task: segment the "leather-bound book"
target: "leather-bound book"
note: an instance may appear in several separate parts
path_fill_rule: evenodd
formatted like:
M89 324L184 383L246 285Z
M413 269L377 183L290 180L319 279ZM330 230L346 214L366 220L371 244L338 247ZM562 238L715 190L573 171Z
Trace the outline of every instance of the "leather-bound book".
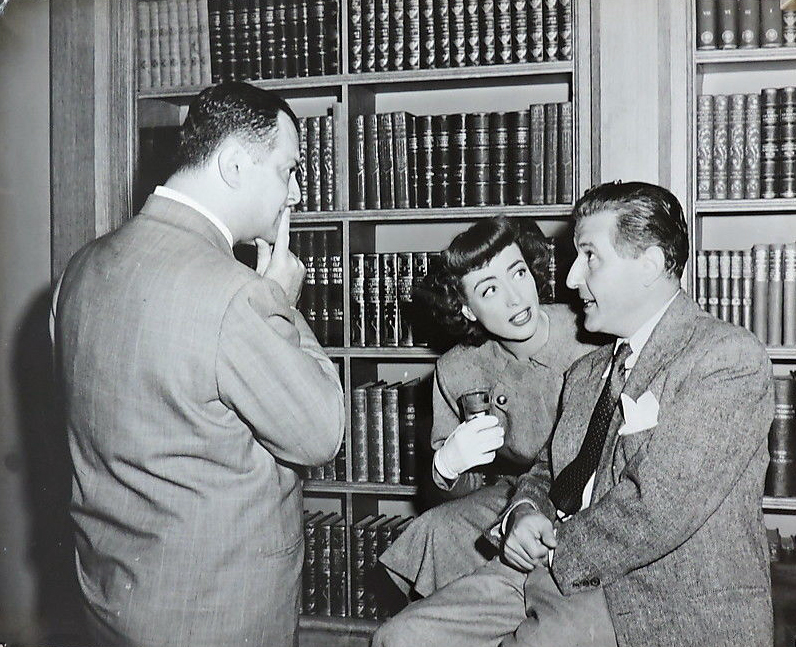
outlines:
M349 0L349 8L348 12L349 20L349 72L354 74L363 72L363 15L362 0Z
M796 198L796 87L788 86L778 89L779 140L778 147L779 168L778 179L778 197L790 199Z
M367 411L367 388L376 382L368 382L355 387L352 391L351 435L352 445L352 477L354 482L368 482L368 441L367 434L368 430Z
M722 49L737 49L737 31L738 27L737 22L737 17L738 0L718 0L718 19L719 47Z
M520 63L527 63L529 59L528 32L528 11L527 0L512 0L511 5L512 39L513 52L512 57L513 62Z
M529 205L530 197L530 113L528 109L508 113L508 168L510 204L521 205Z
M530 151L529 172L530 204L545 204L545 163L546 131L545 108L544 104L532 104L530 108L530 123L529 146Z
M362 72L376 72L377 41L376 0L362 0L362 27L363 53Z
M508 136L507 113L503 112L494 112L489 114L489 132L488 136L490 147L490 153L489 170L490 204L497 205L504 205L509 204L508 179Z
M172 86L171 79L170 51L168 37L168 7L167 0L158 0L153 3L150 13L150 31L151 35L150 48L153 56L157 55L157 62L152 64L153 73L159 80L159 87L168 87Z
M719 278L719 318L728 322L731 320L731 255L729 250L722 250L718 252Z
M162 70L160 15L158 2L149 2L150 10L149 14L150 22L149 32L150 36L150 71L152 78L152 87L163 87L169 85L168 69ZM221 42L221 0L210 0L210 8L211 16L217 20L217 24L210 22L210 39L217 39L216 45L217 49L214 53L214 82L221 79L223 52Z
M414 345L412 319L414 315L413 308L413 267L412 252L399 252L396 257L397 267L397 284L396 288L398 308L398 325L399 329L398 340L398 345L402 347L410 347Z
M390 4L391 0L375 0L376 14L376 71L386 71L390 69L391 46L390 35Z
M484 65L492 65L496 63L496 37L497 39L495 20L495 4L494 0L480 0L481 30L481 63Z
M769 263L768 258L768 246L764 244L755 244L752 249L753 259L753 296L752 305L753 309L752 320L752 331L764 345L767 341L768 289Z
M366 604L365 599L367 586L366 581L366 564L365 529L373 523L384 517L384 514L369 514L358 521L351 527L351 542L352 548L351 563L352 587L351 596L352 600L351 609L351 617L365 619L365 610Z
M299 180L301 195L301 201L297 207L301 211L307 211L308 196L307 191L308 172L307 151L307 117L300 117L298 133L299 137Z
M299 60L302 53L302 33L306 26L302 24L300 12L301 6L301 0L287 0L286 13L286 22L285 26L287 50L287 68L286 75L290 77L301 76L307 76L307 59Z
M796 10L783 10L782 15L783 25L782 30L783 46L788 47L796 47Z
M403 70L405 63L406 35L405 26L405 0L389 0L390 8L390 32L389 36L390 52L389 70Z
M544 35L543 0L528 0L528 37L529 59L532 62L543 62L545 50Z
M695 262L696 266L695 277L695 299L697 303L703 310L707 311L707 282L708 278L707 271L707 252L703 250L697 250L695 253Z
M364 253L364 283L365 305L365 345L369 347L379 347L381 340L381 297L380 262L379 253Z
M698 95L697 103L697 200L710 200L713 196L713 137L714 133L713 124L713 95Z
M730 98L728 129L728 198L736 200L744 199L744 164L745 142L745 94L732 94Z
M412 291L414 303L418 303L418 295L422 293L424 281L428 273L429 265L428 252L412 252L413 274L413 287ZM427 317L421 317L416 315L413 319L413 327L414 345L422 347L428 346L429 339L428 330L429 321ZM413 306L413 312L418 313L417 306Z
M719 317L720 285L719 251L711 250L707 252L708 278L707 291L708 299L707 308L708 312L716 317Z
M432 117L428 115L417 116L415 123L416 137L418 142L417 159L417 176L418 180L417 193L417 208L423 208L432 207L434 178L434 138L433 134Z
M316 596L316 575L315 571L316 555L315 547L317 535L315 529L318 522L330 514L319 512L304 512L303 527L305 546L302 573L302 614L312 616L317 615Z
M263 51L262 14L259 0L248 0L248 22L249 44L250 68L251 79L255 80L263 78L262 71Z
M301 255L300 259L303 263L305 267L305 274L304 281L301 293L300 309L309 327L315 332L317 325L317 314L316 307L317 303L316 294L316 265L315 261L314 230L301 229L299 233L301 240L300 245Z
M385 387L382 400L382 408L384 443L384 475L386 483L395 484L400 484L400 447L398 387L402 383L398 382Z
M749 199L756 199L760 197L761 191L760 175L761 171L761 108L760 95L755 93L746 94L746 105L744 125L745 129L744 170L744 198Z
M418 141L416 129L416 117L410 113L406 113L407 145L407 171L409 182L409 208L416 208L418 205L418 185L419 181L417 168L418 158Z
M193 0L192 5L189 5L189 9L195 2L199 51L200 73L199 84L208 85L212 82L212 72L210 35L209 4L204 0ZM193 14L189 11L189 17Z
M796 346L796 243L785 243L783 250L783 288L782 343L786 346Z
M138 90L145 89L153 86L152 80L151 63L151 38L150 27L151 21L150 14L151 2L137 2L137 56Z
M393 138L394 208L410 208L410 179L409 158L408 127L407 123L411 118L406 112L396 111L391 114Z
M471 66L476 66L481 64L481 38L480 13L479 0L465 0L465 43L466 65Z
M717 43L716 32L717 34L717 0L696 0L696 27L697 49L702 50L711 50L716 49Z
M557 202L563 204L572 203L574 179L573 174L573 160L574 156L573 145L573 106L571 102L563 102L558 104L558 184L557 188L558 196Z
M743 298L742 291L742 253L738 250L730 252L730 322L736 325L742 325L742 302Z
M380 194L381 198L380 203L381 208L390 209L395 208L395 179L393 166L394 162L394 141L392 117L391 113L379 113L378 118L378 143Z
M274 76L277 78L285 78L288 74L290 68L288 60L288 39L289 37L287 25L287 0L274 0Z
M510 64L513 59L513 43L511 7L511 0L495 0L495 43L496 53L495 60L496 64Z
M558 38L559 33L558 16L558 0L543 0L543 17L544 39L544 61L552 61L557 60L559 47Z
M405 69L416 70L421 68L421 34L420 11L420 0L404 0L406 12L405 21L405 38L406 42L405 57Z
M345 519L338 513L329 524L330 532L330 588L329 592L330 598L330 615L336 617L347 617L347 559L345 535Z
M714 95L714 114L713 167L713 199L727 199L728 152L728 136L729 103L727 95Z
M449 124L449 115L437 115L432 117L433 143L433 176L432 207L450 207L450 186L449 171L450 167Z
M251 41L248 0L240 0L236 2L235 11L235 23L234 27L235 33L236 69L236 78L242 80L249 80L253 78L251 49Z
M366 207L366 167L365 144L365 115L357 115L354 119L352 133L353 142L354 162L353 166L354 178L351 191L351 210L364 210Z
M322 59L322 74L327 75L332 75L340 73L340 46L339 23L339 9L338 0L327 0L326 5L324 37L324 50L326 54Z
M263 54L262 73L264 80L277 77L276 66L276 50L277 46L276 37L276 27L275 23L276 13L276 8L273 2L266 2L261 5L261 16L262 22L261 29L263 41Z
M754 276L753 271L753 259L752 250L744 250L741 252L742 258L742 270L741 274L742 294L742 326L752 332L753 310Z
M324 234L327 239L329 282L329 314L330 318L329 329L329 345L336 347L343 347L344 320L343 305L344 294L342 248L342 234L341 229L325 230Z
M796 382L793 377L776 376L774 380L774 398L775 406L774 417L769 434L769 450L770 460L765 483L765 494L769 496L782 497L791 497L796 496Z
M558 105L555 103L547 103L545 106L545 165L544 176L545 174L544 186L545 204L556 204L558 195L558 169L559 165L558 154Z
M400 483L407 485L413 485L417 483L416 452L415 448L417 428L416 423L417 418L416 409L418 397L416 392L420 384L417 378L401 385L398 389L399 421L400 467Z
M335 524L340 524L343 520L342 514L334 512L328 515L315 525L316 536L314 548L316 554L314 568L315 568L316 596L316 616L332 616L331 608L332 588L331 566L332 528Z
M760 4L759 0L738 0L738 6L737 10L738 18L738 47L743 49L758 48L760 43Z
M761 186L761 197L767 199L778 197L777 176L777 165L779 138L777 88L764 88L761 93L761 153L760 164Z
M381 205L380 178L379 149L379 118L377 114L369 114L365 116L365 153L366 163L365 167L366 173L366 200L367 208L372 209L379 209Z
M422 69L432 69L436 67L436 21L435 0L419 0L420 6L420 65Z
M557 58L560 60L571 60L573 49L572 12L572 0L559 0L558 31L558 53Z
M308 21L307 34L309 46L308 71L310 76L325 75L328 62L329 50L327 40L327 4L326 0L308 0Z
M436 36L435 40L436 68L446 68L450 67L450 53L451 49L450 34L450 25L449 4L450 0L435 0L435 22Z
M334 126L334 117L331 115L325 115L320 117L320 148L321 210L326 211L333 211L336 207L335 199L336 179L335 169Z
M768 258L769 262L768 291L767 342L768 346L782 346L783 294L783 258L784 244L770 244Z
M381 483L385 482L384 461L384 430L383 407L383 394L386 384L382 381L366 388L367 412L368 456L368 481L375 483Z
M322 184L321 175L322 171L321 162L321 144L320 140L321 132L320 116L307 117L307 211L321 211L321 200Z
M316 319L314 331L319 343L323 346L329 346L330 328L330 285L328 241L325 230L314 230L313 235L313 253L315 265L315 305Z
M489 134L489 114L481 112L466 115L466 124L468 144L467 165L467 193L466 204L474 206L485 206L489 204L490 145Z
M350 305L351 311L350 334L350 343L352 347L366 347L365 322L365 269L363 253L355 253L350 255Z
M450 206L464 206L466 202L467 182L466 178L467 166L467 132L466 121L467 115L463 113L457 113L449 115L450 137L449 141L450 147L450 168L449 172L450 190Z
M465 0L449 0L450 11L449 18L450 40L450 67L463 67L467 64L466 45L465 22Z
M382 252L380 256L380 294L381 306L380 345L386 347L397 347L400 333L399 326L399 314L397 286L398 282L397 267L397 252Z
M780 0L760 0L760 26L762 46L766 48L782 46L782 12Z

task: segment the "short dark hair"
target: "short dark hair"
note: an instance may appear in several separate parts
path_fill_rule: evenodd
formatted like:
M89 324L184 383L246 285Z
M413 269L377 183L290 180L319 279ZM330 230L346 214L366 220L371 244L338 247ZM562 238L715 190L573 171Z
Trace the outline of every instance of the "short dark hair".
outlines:
M675 196L665 188L644 182L627 182L616 181L599 185L590 189L576 202L572 215L576 221L604 210L616 213L616 225L613 232L612 241L617 252L635 258L650 246L660 246L665 256L665 268L669 275L679 279L682 275L689 254L688 233L682 206Z
M549 301L549 251L544 236L535 221L510 219L504 216L495 216L479 221L455 237L447 248L441 252L438 266L424 281L417 292L418 299L431 310L433 319L444 327L445 332L457 341L466 345L479 345L492 336L478 321L470 321L460 311L466 302L461 279L471 271L484 267L505 248L516 243L532 274L541 301Z
M270 149L277 133L277 118L280 111L288 115L298 130L297 117L284 99L272 92L264 90L243 82L223 82L205 89L196 96L190 104L187 116L180 130L180 139L176 155L176 170L199 167L206 163L221 142L230 135L239 135L245 142L265 144Z

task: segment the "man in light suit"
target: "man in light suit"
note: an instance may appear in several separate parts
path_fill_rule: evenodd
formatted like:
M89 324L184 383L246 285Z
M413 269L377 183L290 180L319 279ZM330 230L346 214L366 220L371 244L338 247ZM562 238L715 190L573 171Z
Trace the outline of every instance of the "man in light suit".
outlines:
M706 314L678 288L688 253L687 231L680 204L669 191L654 185L637 182L599 185L578 201L574 210L577 257L566 280L583 300L586 329L613 334L618 340L577 360L566 373L561 411L549 448L519 482L515 495L491 532L502 538L502 561L496 560L409 607L377 632L373 645L436 645L443 639L454 645L582 645L636 647L701 645L763 647L772 643L772 615L766 540L761 508L764 476L768 460L767 435L773 416L771 366L765 351L750 333Z
M69 261L56 296L54 337L64 392L70 447L74 465L72 515L75 523L77 569L95 645L223 647L296 645L300 574L303 554L302 493L296 465L322 465L337 454L344 430L344 407L338 373L295 308L305 269L288 248L290 208L300 199L296 173L299 158L296 117L282 98L244 83L227 83L204 90L192 103L181 132L177 171L150 196L139 214L117 230L85 246ZM255 240L259 252L256 272L234 259L232 245Z

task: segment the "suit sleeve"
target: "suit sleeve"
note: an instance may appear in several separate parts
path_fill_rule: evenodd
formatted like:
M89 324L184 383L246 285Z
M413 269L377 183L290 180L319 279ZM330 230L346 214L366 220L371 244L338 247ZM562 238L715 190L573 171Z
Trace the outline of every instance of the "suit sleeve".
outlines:
M285 461L302 465L321 465L332 459L339 449L344 434L344 409L342 389L337 371L298 312L289 307L282 288L269 279L256 279L242 288L230 302L221 328L217 360L218 389L221 400L247 422L257 440L274 456Z
M558 545L551 570L564 594L577 592L576 581L598 577L603 585L610 584L630 572L670 553L693 535L721 505L757 453L764 449L773 413L771 366L766 354L753 339L733 334L717 341L708 349L690 354L690 367L683 378L666 385L659 404L659 423L650 433L650 437L629 460L614 486L599 501L579 512L558 528Z

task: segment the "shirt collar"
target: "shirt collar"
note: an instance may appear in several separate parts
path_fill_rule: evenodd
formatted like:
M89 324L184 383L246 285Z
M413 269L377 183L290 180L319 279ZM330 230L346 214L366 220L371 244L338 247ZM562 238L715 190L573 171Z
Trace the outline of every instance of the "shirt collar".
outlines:
M222 234L229 244L231 249L233 246L233 237L229 228L219 219L206 208L186 195L174 189L159 185L154 189L154 194L166 198L179 202L191 208L201 214L215 226Z
M631 354L625 362L625 369L628 371L633 368L641 351L646 344L654 329L679 293L678 291L653 315L634 333L629 338L618 338L615 342L613 354L616 353L620 345L624 342L628 342L631 349ZM606 378L610 372L611 362L609 364L601 377Z

